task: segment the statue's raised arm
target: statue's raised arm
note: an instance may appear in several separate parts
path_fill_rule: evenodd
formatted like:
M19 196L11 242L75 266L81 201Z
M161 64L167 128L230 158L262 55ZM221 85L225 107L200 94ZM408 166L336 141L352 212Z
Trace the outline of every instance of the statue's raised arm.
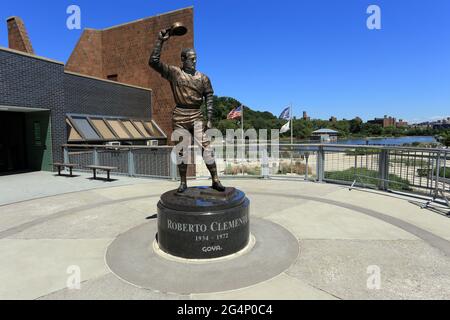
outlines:
M166 41L170 38L170 29L164 29L159 32L158 37L158 38L153 49L153 51L150 57L149 64L153 69L159 73L164 76L164 74L168 69L168 65L160 61L161 52L163 44Z

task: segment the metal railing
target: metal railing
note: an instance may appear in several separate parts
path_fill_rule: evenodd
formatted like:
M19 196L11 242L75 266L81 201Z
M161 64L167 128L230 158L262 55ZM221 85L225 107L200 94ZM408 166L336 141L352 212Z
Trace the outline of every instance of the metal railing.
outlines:
M64 162L77 164L79 166L74 170L81 171L89 171L84 168L89 165L97 165L117 167L117 169L111 171L112 174L139 177L144 177L170 179L177 179L176 165L174 168L171 158L172 147L168 146L116 146L94 145L81 145L67 144L62 146L64 157Z
M273 148L270 144L263 148L258 146L258 157L249 160L250 147L247 143L243 157L238 158L236 153L230 157L223 146L216 147L216 161L219 173L223 177L286 178L322 182L328 182L386 190L390 190L430 196L434 199L441 199L447 202L450 197L450 149L439 149L389 146L325 144L280 144ZM64 161L78 164L81 169L85 166L93 164L118 167L112 174L177 180L177 169L171 146L136 146L74 145L62 145L64 152ZM197 178L210 176L201 158L201 154L194 152L194 160Z

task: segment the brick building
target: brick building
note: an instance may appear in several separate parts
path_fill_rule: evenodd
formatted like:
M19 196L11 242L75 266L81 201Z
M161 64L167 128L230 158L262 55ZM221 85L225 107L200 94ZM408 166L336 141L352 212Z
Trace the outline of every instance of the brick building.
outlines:
M310 118L307 113L306 111L303 111L302 119L305 120L309 121L310 119Z
M383 127L384 128L397 125L396 124L396 119L390 116L385 115L383 118L376 118L373 120L369 120L368 123L375 124L377 124Z
M385 115L383 118L376 118L373 120L368 121L368 123L375 124L377 124L383 127L383 128L390 127L395 127L400 128L409 126L408 125L408 123L402 119L401 119L398 121L395 120L397 119L390 116Z
M180 55L183 48L194 48L193 7L182 9L108 28L101 30L85 29L78 42L65 67L66 71L70 71L101 78L142 87L152 89L152 117L169 137L172 131L171 116L175 103L169 83L156 72L149 67L148 63L151 52L157 38L158 33L161 29L168 28L175 22L182 22L188 29L188 33L184 36L172 38L164 45L160 60L173 65L181 65Z
M396 127L401 128L403 128L408 127L408 122L407 122L402 119L398 119L400 120L396 123Z
M148 67L148 58L158 29L170 26L175 21L182 21L192 33L192 7L174 12L99 31L86 30L83 34L67 64L37 56L34 51L22 20L17 17L7 18L9 48L0 48L0 173L27 170L52 170L52 163L63 160L61 145L67 143L102 144L113 141L118 141L123 144L145 144L149 141L166 144L170 126L171 113L173 106L171 91L167 84ZM181 47L192 46L192 34L168 43L161 57L166 61L174 64L179 63ZM158 118L164 127L158 126Z

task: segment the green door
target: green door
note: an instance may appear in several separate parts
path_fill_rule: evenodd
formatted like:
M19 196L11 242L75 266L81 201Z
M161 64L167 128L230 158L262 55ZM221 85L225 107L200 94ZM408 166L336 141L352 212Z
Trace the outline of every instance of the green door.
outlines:
M41 171L52 171L52 141L51 132L50 111L41 111L37 112L31 112L26 114L26 127L27 155L28 165L31 170Z

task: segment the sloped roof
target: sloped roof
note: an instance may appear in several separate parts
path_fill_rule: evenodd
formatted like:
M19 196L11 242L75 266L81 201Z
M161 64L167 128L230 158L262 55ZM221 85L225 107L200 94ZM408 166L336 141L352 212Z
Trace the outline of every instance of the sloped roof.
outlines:
M152 120L133 119L133 118L92 115L70 114L66 114L66 122L68 126L68 142L106 141L117 141L124 140L128 141L137 140L145 140L166 138L166 136L157 124Z
M337 131L330 129L322 128L324 129L320 129L313 132L313 134L338 134L338 131Z

